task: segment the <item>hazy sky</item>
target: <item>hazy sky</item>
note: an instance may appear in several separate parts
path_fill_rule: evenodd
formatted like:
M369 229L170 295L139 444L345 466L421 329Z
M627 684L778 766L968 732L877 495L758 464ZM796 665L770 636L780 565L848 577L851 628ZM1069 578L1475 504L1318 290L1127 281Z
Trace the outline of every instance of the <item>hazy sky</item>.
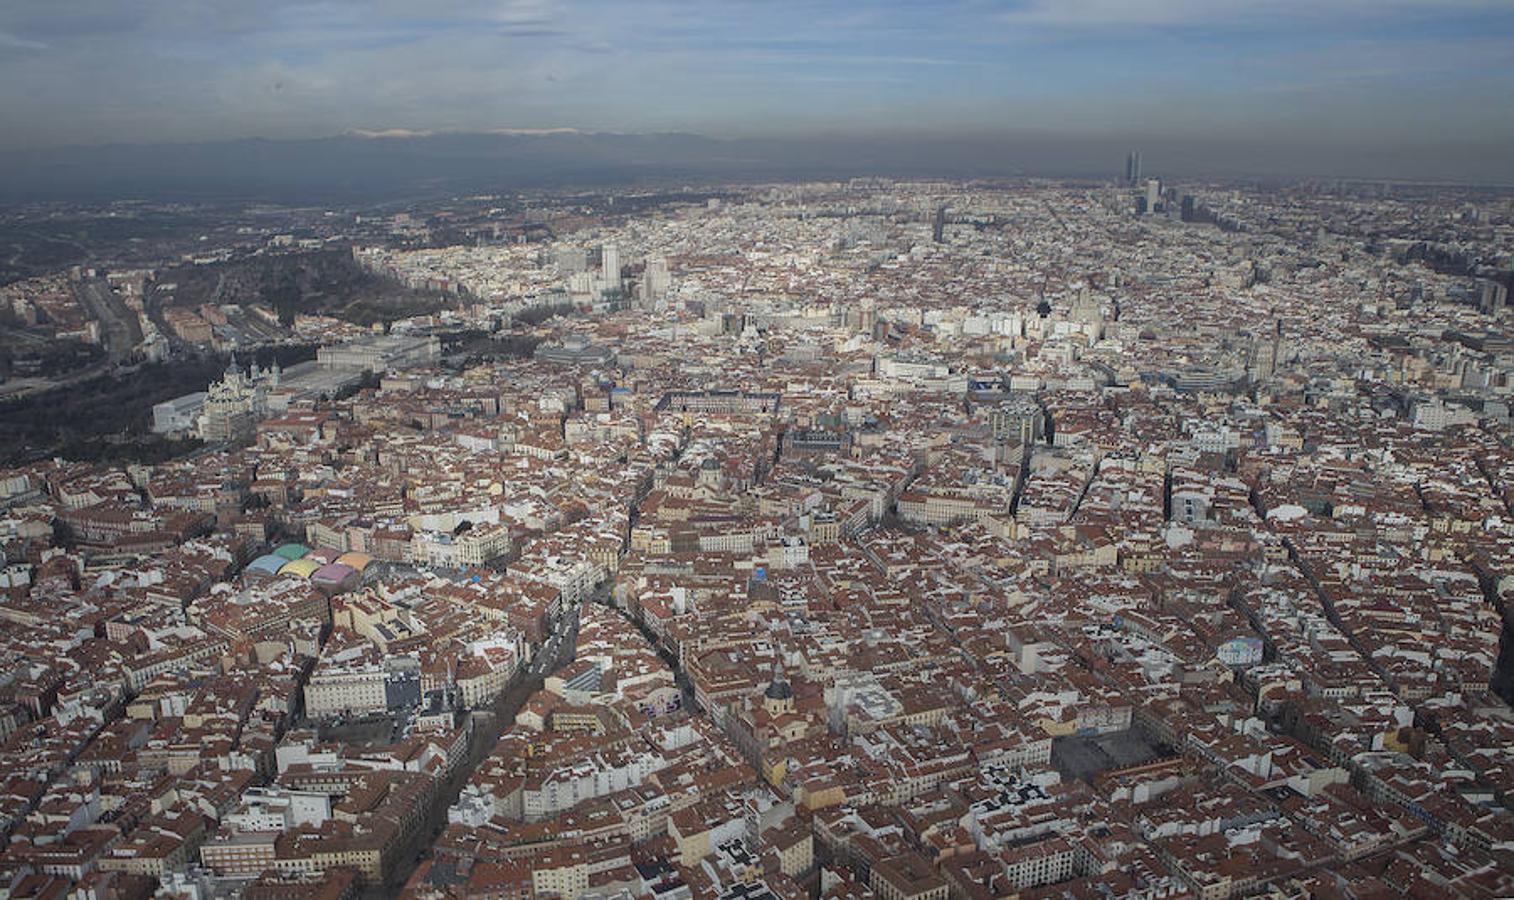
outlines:
M1514 0L956 0L882 3L808 0L413 0L293 2L286 0L0 0L0 147L155 140L321 136L351 129L489 129L570 127L619 131L684 130L719 136L798 135L944 128L981 134L1258 137L1330 142L1492 142L1514 137Z

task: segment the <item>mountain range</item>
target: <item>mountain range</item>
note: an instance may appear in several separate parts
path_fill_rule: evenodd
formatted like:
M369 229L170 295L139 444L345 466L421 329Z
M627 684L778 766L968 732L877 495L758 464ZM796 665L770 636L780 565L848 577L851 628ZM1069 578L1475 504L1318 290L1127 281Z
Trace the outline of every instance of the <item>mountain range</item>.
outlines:
M0 152L0 200L91 200L118 198L185 199L241 196L279 202L380 201L435 195L542 187L613 185L641 181L834 179L861 176L952 178L1035 176L1108 179L1116 176L1132 143L1102 139L937 135L719 139L687 133L619 133L550 129L469 132L364 131L303 140L246 139L195 143L113 144ZM1438 148L1427 166L1423 149L1378 148L1368 155L1349 147L1268 147L1246 142L1200 144L1156 138L1141 143L1149 174L1188 178L1224 176L1281 177L1328 176L1498 181L1506 165L1488 167L1485 147Z

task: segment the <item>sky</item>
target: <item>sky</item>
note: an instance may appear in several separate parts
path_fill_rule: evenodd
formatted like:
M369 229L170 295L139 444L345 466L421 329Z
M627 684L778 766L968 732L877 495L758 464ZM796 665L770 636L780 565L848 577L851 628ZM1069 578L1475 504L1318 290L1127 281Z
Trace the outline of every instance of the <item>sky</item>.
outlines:
M0 150L82 144L319 137L348 131L553 129L692 132L720 138L921 133L1071 137L1260 140L1354 146L1506 145L1514 135L1514 0L903 0L887 3L864 0L395 0L2 0L0 15Z

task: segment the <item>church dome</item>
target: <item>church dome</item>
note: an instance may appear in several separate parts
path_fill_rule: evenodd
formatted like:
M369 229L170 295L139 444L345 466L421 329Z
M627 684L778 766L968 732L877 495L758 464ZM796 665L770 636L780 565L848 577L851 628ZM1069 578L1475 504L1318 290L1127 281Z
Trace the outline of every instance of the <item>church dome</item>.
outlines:
M793 699L793 688L781 673L775 673L764 695L767 699L778 701Z

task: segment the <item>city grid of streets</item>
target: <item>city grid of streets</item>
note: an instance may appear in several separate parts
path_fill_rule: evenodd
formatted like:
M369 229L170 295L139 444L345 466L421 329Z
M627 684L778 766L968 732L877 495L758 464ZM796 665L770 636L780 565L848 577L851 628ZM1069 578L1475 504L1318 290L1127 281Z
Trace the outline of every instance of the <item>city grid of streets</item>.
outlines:
M1350 183L1294 186L862 181L722 187L693 196L469 198L403 212L301 211L161 259L50 273L0 286L8 332L99 346L99 369L236 351L224 377L152 407L153 431L204 445L161 462L48 458L0 470L0 881L15 896L343 897L788 898L1507 896L1514 894L1514 732L1503 640L1514 590L1514 315L1507 304L1514 202L1507 192ZM315 258L439 300L431 311L361 324L319 307L320 291L295 289L293 312L274 308L245 272ZM248 362L269 344L316 345L315 357L285 367ZM67 374L27 374L26 391L71 390Z

